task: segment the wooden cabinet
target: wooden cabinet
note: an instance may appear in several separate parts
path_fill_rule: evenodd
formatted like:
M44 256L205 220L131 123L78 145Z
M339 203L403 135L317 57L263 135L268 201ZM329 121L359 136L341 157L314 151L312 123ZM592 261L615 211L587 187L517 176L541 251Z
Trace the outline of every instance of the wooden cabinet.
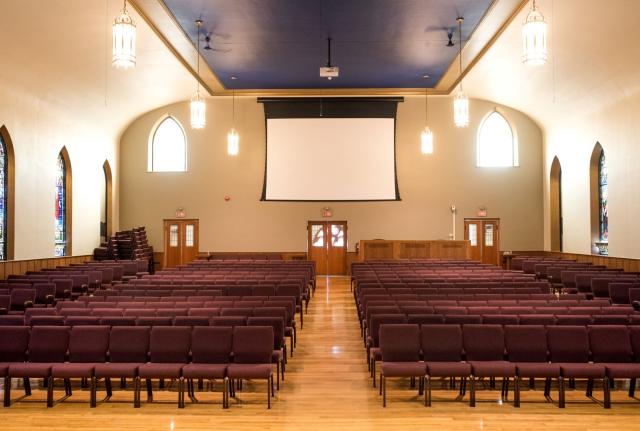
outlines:
M163 268L170 268L188 263L196 259L199 253L199 219L164 219L164 253Z

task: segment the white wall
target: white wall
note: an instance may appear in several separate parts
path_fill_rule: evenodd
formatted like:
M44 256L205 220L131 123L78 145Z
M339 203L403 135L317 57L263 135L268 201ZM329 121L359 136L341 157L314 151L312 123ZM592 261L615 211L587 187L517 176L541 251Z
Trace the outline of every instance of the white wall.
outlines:
M448 97L432 97L429 102L430 125L435 135L435 152L431 157L420 154L420 133L424 127L424 97L407 97L398 107L396 143L398 181L402 200L398 202L324 203L259 202L263 185L265 147L265 126L263 108L252 96L236 98L236 127L240 135L240 156L231 159L226 153L226 135L231 126L231 99L227 97L208 98L207 127L197 132L189 128L189 104L184 102L157 109L139 117L123 134L120 159L122 187L120 198L122 228L145 225L155 250L162 250L162 218L173 218L178 207L185 207L188 217L200 218L200 250L205 251L306 251L306 222L321 218L321 208L326 205L334 208L334 220L348 220L350 250L359 239L446 239L451 229L450 203L458 207L458 239L462 237L463 217L474 217L479 206L487 206L490 216L502 218L502 249L542 249L542 146L540 130L528 117L512 109L500 107L517 131L520 148L520 168L477 168L475 142L478 125L483 117L497 106L493 102L471 100L471 126L465 129L454 128L452 118L452 99ZM185 126L188 142L188 173L147 173L147 147L149 135L156 121L166 113L175 116ZM232 198L228 203L223 200L226 194ZM327 175L331 175L331 167L327 166Z

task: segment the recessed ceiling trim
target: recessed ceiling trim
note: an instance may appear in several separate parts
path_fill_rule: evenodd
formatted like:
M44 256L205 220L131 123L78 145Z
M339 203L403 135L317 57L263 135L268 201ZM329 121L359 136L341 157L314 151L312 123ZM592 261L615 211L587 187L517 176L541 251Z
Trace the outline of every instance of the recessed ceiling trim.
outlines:
M449 95L491 47L530 0L495 0L485 14L468 39L462 51L463 64L465 64L462 74L458 75L457 67L459 56L456 55L436 85L430 89L430 95ZM198 79L195 67L198 56L194 45L162 0L130 0L131 4L178 60L194 78ZM320 95L424 95L425 88L310 88L308 89L253 89L235 90L237 95L248 96L301 96ZM200 60L204 66L199 81L210 95L231 95L231 90L225 87L202 56ZM452 17L453 23L456 17Z

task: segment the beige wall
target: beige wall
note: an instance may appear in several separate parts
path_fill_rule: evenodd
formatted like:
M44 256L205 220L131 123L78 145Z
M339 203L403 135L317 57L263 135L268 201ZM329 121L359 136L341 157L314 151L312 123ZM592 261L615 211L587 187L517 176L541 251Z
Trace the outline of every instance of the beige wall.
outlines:
M133 122L123 135L121 143L120 166L121 170L120 223L123 228L145 224L155 250L162 250L162 219L173 217L177 207L185 207L188 217L200 218L200 249L204 251L306 251L306 220L319 219L323 203L259 202L263 183L265 144L264 108L253 97L236 98L236 125L241 137L240 156L231 159L226 153L226 134L231 126L231 98L208 99L207 127L199 132L189 128L188 103L178 103L149 112ZM476 168L475 138L479 121L496 106L487 101L471 100L471 127L457 130L452 123L451 98L444 97L430 98L430 123L435 135L435 154L423 157L419 148L419 135L424 125L424 97L408 97L399 104L396 141L398 179L402 202L327 203L334 211L334 220L348 220L350 250L359 239L383 238L392 239L446 239L451 229L450 203L459 207L457 227L458 239L462 236L463 217L474 217L478 206L486 206L490 216L502 218L502 249L540 249L543 245L542 180L542 146L540 130L527 116L508 108L501 108L517 131L520 150L520 166L516 168ZM186 128L188 143L188 173L146 173L148 137L155 122L164 114L174 115ZM223 200L226 194L232 198L228 203Z

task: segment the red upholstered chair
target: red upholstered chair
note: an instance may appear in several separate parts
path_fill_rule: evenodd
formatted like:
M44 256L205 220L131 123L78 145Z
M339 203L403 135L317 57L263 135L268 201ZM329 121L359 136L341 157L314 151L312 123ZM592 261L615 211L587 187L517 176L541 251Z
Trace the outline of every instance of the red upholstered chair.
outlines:
M426 372L426 367L424 362L420 361L420 332L419 325L415 324L382 324L379 329L380 345L380 349L382 361L380 375L380 388L383 398L383 407L386 407L386 379L396 377L410 377L413 379L418 378L419 382L419 395L422 394L424 379Z
M505 341L508 360L516 365L517 378L515 385L515 394L514 405L519 408L520 402L520 392L519 383L521 378L528 378L533 380L536 378L545 378L544 396L548 397L550 393L550 387L551 379L561 380L559 364L549 364L546 330L544 326L540 325L507 325L504 327L505 335Z
M496 378L500 377L503 378L503 386L501 396L503 400L507 398L508 392L509 378L516 378L516 365L504 359L505 350L504 333L503 329L501 325L463 325L463 333L464 347L466 354L466 358L472 368L472 375L470 381L470 405L475 407L475 380L477 377Z
M82 378L91 379L91 385L95 385L94 369L97 363L102 364L106 362L109 343L109 334L110 328L107 326L77 326L71 328L69 340L69 355L67 363L53 364L48 384L47 401L47 406L53 406L53 399L54 379L62 377L65 381L65 388L66 396L72 395L71 385L69 379L74 378ZM90 407L96 407L95 390L91 388Z
M583 326L549 326L547 329L547 338L551 362L556 363L560 366L560 371L563 378L560 382L560 396L559 407L563 408L565 405L565 396L564 379L588 379L587 395L591 396L592 388L592 379L602 379L604 391L604 408L610 408L609 389L609 380L606 374L606 370L605 365L593 363L589 362L589 338L587 328Z
M9 376L9 368L12 363L24 363L27 359L27 350L29 343L30 328L24 326L8 326L4 327L0 327L0 375L4 380L4 407L10 407L11 378ZM25 396L31 395L31 391L28 377L24 379Z
M29 362L21 363L12 363L9 367L8 378L38 378L49 379L53 364L57 364L65 362L69 339L69 328L65 326L37 326L32 328L28 346ZM47 398L47 406L52 407L51 400ZM5 391L11 385L9 380L9 386L5 386Z
M203 327L195 326L192 331L192 340L191 345L192 359L192 363L184 366L182 369L183 376L187 381L188 395L191 400L196 402L193 379L223 379L223 395L222 404L223 408L228 408L228 387L227 368L232 350L233 331L233 327Z
M153 396L151 383L151 379L179 379L178 396L178 408L184 408L184 379L182 375L182 367L189 363L189 356L191 340L191 327L154 327L151 329L150 342L150 362L139 366L138 369L138 375L140 379L146 379L148 402L153 401ZM140 390L139 384L137 385L136 392Z
M431 394L431 380L434 376L435 378L446 377L461 377L461 395L464 395L466 380L471 374L471 366L463 360L463 342L461 326L457 325L437 324L421 325L421 348L424 361L426 364L426 378L425 405L431 406L432 397Z
M621 378L624 379L630 379L629 396L633 398L635 390L636 379L640 377L640 363L633 363L634 353L630 337L630 330L625 326L606 326L591 326L589 329L589 343L592 356L593 362L605 365L606 374L609 379Z
M235 326L233 334L233 353L234 363L229 364L227 368L227 373L232 396L234 395L233 385L236 379L262 379L267 380L267 393L268 407L270 410L271 404L271 399L274 395L273 378L273 373L271 361L273 351L274 339L273 328L270 326Z
M110 332L109 345L109 363L97 364L94 368L94 373L96 380L96 384L99 379L104 378L108 400L112 395L111 378L134 379L137 390L134 391L134 407L140 407L139 392L140 381L138 374L138 367L146 363L148 358L149 345L150 327L144 326L131 326L127 327L113 327ZM93 387L95 391L96 386L94 383Z

